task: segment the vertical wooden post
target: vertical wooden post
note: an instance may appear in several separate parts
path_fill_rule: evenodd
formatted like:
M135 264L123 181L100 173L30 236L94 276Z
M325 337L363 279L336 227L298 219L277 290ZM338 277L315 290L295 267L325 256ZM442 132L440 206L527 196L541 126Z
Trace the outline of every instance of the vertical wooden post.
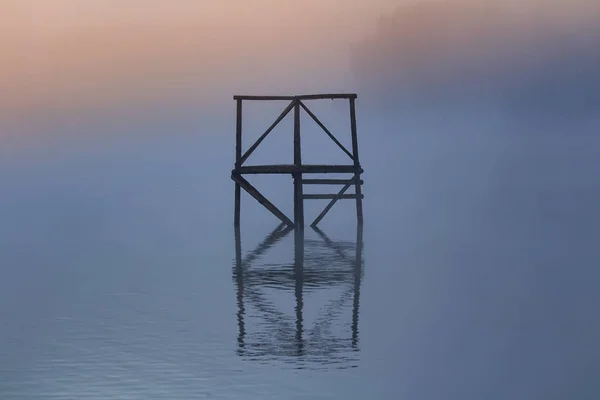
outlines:
M296 332L297 356L303 355L303 273L304 251L304 232L303 191L302 174L296 170L293 175L294 181L294 195L295 255L294 272L295 276L296 318ZM300 121L300 100L295 100L294 109L294 164L296 169L300 168L302 164L301 153Z
M293 173L294 185L294 223L296 230L303 230L304 226L303 193L302 180L302 173L296 171L302 166L301 151L300 122L300 100L295 100L294 111L294 165L297 170Z
M354 163L356 170L357 177L355 185L356 196L357 195L356 199L357 221L359 225L363 224L362 196L360 180L360 170L361 170L359 158L358 147L357 130L356 117L355 102L355 98L349 98L350 108L351 129L352 141L352 148Z
M242 100L238 98L237 102L236 123L236 156L235 169L239 168L241 166L242 148ZM235 200L234 223L235 228L240 226L241 200L241 189L240 185L236 181L235 188Z

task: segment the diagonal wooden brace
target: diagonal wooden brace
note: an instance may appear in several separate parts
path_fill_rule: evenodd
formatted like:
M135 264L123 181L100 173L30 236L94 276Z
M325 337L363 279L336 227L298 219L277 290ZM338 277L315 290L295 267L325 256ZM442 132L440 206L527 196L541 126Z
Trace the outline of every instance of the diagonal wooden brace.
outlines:
M234 173L232 173L231 177L235 182L269 211L284 223L293 228L294 223L287 217L274 205L255 188L245 179L241 175Z
M331 201L314 221L311 225L312 228L316 227L317 225L333 206L344 194L351 185L355 184L359 178L360 174L355 174L353 178L348 181L348 182L340 191Z
M295 101L292 101L281 113L277 118L270 126L257 140L245 153L245 154L241 156L238 167L242 165L250 156L256 149L260 144L271 132L290 112L295 106Z
M316 116L304 103L300 101L300 105L311 118L329 137L335 144L353 160L356 159L337 139L329 130Z

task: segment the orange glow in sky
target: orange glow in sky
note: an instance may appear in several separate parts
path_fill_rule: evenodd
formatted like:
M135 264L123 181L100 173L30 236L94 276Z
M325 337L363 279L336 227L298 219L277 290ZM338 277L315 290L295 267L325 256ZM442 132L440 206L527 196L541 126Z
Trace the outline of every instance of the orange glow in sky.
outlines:
M308 80L314 71L326 71L342 60L347 49L346 44L373 28L376 16L395 2L382 0L366 2L357 0L286 2L274 0L43 0L5 0L0 3L0 89L3 94L0 100L0 114L80 107L149 102L182 96L200 100L215 95L230 97L233 90L251 90L259 80L269 77L273 89L286 87L286 82Z
M25 116L32 112L53 110L107 107L168 101L175 99L198 102L229 101L234 92L275 92L336 90L344 85L350 45L374 30L379 17L400 5L421 0L307 0L300 2L271 0L1 0L0 8L0 118L15 115ZM524 0L501 3L514 6L526 15L536 14L535 21L552 21L555 16L565 19L589 2L589 10L598 10L597 0L577 0L578 7L565 0ZM452 9L449 1L439 1L437 6ZM424 44L418 42L411 47L418 48Z

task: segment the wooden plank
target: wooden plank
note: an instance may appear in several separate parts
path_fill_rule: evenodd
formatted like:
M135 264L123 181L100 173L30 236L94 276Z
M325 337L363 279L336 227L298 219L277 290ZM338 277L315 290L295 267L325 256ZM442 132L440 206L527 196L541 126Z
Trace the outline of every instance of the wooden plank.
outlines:
M348 99L357 98L357 94L353 93L335 93L331 94L316 94L294 95L233 95L234 100L252 100L263 101L292 100L307 100L330 99Z
M291 101L295 100L295 96L291 95L234 95L233 98L234 100L238 100L261 101L271 101L286 100Z
M334 94L317 94L299 95L295 96L296 99L301 100L312 100L329 99L333 100L334 99L357 99L357 94L353 93L336 93Z
M284 164L282 165L266 165L242 166L234 170L235 173L242 174L290 174L295 172L306 173L352 173L363 172L362 169L358 169L353 165L303 165L299 168L292 164Z
M359 179L359 175L357 173L340 191L331 201L319 215L313 222L310 227L316 227L317 225L333 206L344 194L347 190L354 182L355 180Z
M342 185L346 184L351 180L349 179L303 179L302 182L303 184L324 185ZM363 180L359 180L358 183L362 185L364 182Z
M301 147L300 124L300 101L294 101L294 165L297 170L293 173L294 183L294 222L296 229L303 229L304 225L303 195L302 174L298 169L302 166Z
M235 245L236 255L236 268L241 270L242 266L242 257L241 236L241 232L239 226L238 226L234 228Z
M235 164L236 168L241 166L242 144L242 101L237 99L236 122L236 160ZM240 227L241 203L241 192L240 187L237 182L235 185L235 189L234 222L234 227Z
M358 147L357 130L356 118L355 99L349 99L350 111L351 126L352 144L355 167L360 168ZM363 213L362 196L357 196L356 201L356 205L357 221L359 225L363 225ZM357 195L361 195L361 185L357 184L355 186L355 191Z
M271 125L244 154L240 159L238 167L242 165L248 158L256 149L260 144L275 127L284 119L294 106L293 100L282 112L277 118ZM240 102L241 104L241 100L237 100Z
M235 186L235 195L234 216L234 224L235 228L240 226L241 206L241 190L240 186L236 181Z
M307 200L316 200L329 199L333 199L337 198L338 194L306 194L302 197ZM339 195L339 199L356 199L357 195L355 194L344 194L340 196ZM363 197L364 199L364 195L360 195Z
M303 165L301 168L301 172L306 173L357 173L356 167L347 165ZM362 172L362 169L359 171Z
M300 102L301 106L305 111L313 120L329 137L333 142L353 160L355 160L353 156L335 137L322 122L318 119L314 113L312 113L304 103Z
M362 194L362 190L361 185L357 184L355 184L355 193L357 194L356 201L357 222L361 227L363 223L363 205L362 200L364 197Z
M352 144L352 148L353 158L355 165L359 166L359 156L358 149L357 130L356 118L355 103L355 99L349 99L350 108L350 112Z
M241 166L242 150L242 101L237 99L236 116L236 167Z
M231 178L237 183L249 194L253 197L262 205L274 215L283 222L290 226L294 226L294 223L287 217L275 206L255 188L246 180L241 176L236 174L232 174Z
M295 171L296 167L293 165L255 165L253 166L243 166L238 168L234 171L240 174L289 174Z

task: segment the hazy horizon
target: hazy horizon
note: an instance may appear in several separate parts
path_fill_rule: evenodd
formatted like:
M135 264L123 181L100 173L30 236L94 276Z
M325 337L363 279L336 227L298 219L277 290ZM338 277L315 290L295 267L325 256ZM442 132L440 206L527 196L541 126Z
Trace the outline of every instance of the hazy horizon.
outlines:
M222 106L228 103L235 92L287 92L343 89L348 66L345 46L374 29L374 21L392 2L383 0L370 2L368 8L363 1L327 2L312 1L295 4L264 0L249 3L242 1L161 2L157 1L88 1L58 0L51 3L40 1L11 1L0 4L0 23L3 34L0 40L3 61L0 70L0 86L3 91L0 112L4 119L20 115L24 119L37 113L55 113L135 106L144 107L177 103L206 107Z
M60 119L77 114L107 116L164 109L199 110L201 114L210 115L228 108L234 93L290 93L368 91L370 83L358 74L352 59L354 49L375 34L384 39L386 19L394 15L407 15L397 31L399 45L393 52L406 60L393 64L378 55L368 56L372 50L364 49L361 62L381 71L383 77L392 68L416 85L421 77L410 69L435 71L424 78L444 87L443 75L464 74L476 67L487 72L518 69L523 57L519 42L544 44L544 35L558 33L584 38L600 19L600 7L587 0L572 2L530 0L518 3L484 2L476 0L424 1L404 1L396 0L286 3L264 0L250 3L242 1L163 2L134 0L114 2L63 0L48 2L31 0L3 2L0 8L2 66L0 70L0 114L4 123L23 128L31 121ZM478 36L499 35L486 54L470 47L478 28L482 32ZM477 15L489 13L502 9L494 25L485 17L486 27L478 27ZM446 31L458 31L457 20L469 36L451 34L442 49L439 36ZM533 55L529 65L545 59ZM442 60L433 70L429 60ZM461 19L453 10L467 10ZM518 82L508 80L499 84L510 86ZM553 38L547 38L545 46L551 48ZM512 38L504 37L512 25ZM544 67L535 66L538 76ZM596 52L589 45L582 50ZM455 51L454 57L448 57L447 51ZM587 63L600 61L592 58Z

